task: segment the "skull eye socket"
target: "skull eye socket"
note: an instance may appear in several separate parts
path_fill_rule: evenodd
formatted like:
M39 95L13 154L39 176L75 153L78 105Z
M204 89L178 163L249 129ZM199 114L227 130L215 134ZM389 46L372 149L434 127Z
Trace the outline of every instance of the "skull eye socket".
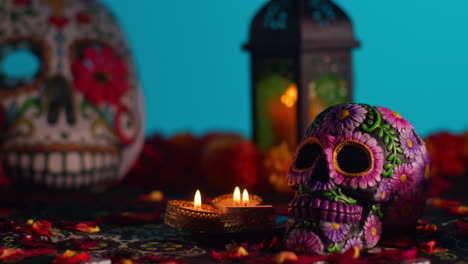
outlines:
M373 158L371 150L364 144L358 141L352 140L345 140L337 145L333 153L333 161L335 169L341 174L345 176L355 177L364 175L372 169L372 164Z
M293 164L293 169L296 171L304 171L310 169L314 164L317 159L322 152L323 148L319 140L314 137L310 137L305 140L301 145L297 151L295 160Z
M28 39L12 39L0 45L0 95L16 94L24 90L29 90L37 87L43 78L47 67L45 57L45 48L42 43L33 41Z

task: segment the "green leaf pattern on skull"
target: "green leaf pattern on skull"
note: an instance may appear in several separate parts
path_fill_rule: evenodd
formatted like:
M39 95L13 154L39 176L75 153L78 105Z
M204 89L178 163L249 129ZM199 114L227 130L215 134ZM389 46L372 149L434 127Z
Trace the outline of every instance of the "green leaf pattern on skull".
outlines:
M397 131L388 124L382 122L382 117L379 111L375 107L367 105L361 105L368 109L367 119L361 126L362 130L366 132L371 133L376 132L376 135L380 138L382 138L386 146L386 148L389 153L385 160L389 163L385 164L381 175L385 177L392 177L394 168L396 165L400 165L402 161L397 154L401 154L403 153Z

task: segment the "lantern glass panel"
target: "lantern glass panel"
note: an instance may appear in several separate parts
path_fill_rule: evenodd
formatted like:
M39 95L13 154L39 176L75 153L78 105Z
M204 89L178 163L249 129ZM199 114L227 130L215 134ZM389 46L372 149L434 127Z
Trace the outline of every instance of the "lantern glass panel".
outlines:
M309 122L312 122L318 114L330 106L346 103L350 101L351 96L348 85L349 85L349 55L333 54L317 54L317 55L309 55L305 62L308 63L311 70L307 75L308 79L306 83L307 86L309 118Z
M255 127L258 147L263 151L273 146L279 145L284 142L292 149L297 142L297 103L298 95L297 86L294 82L293 59L289 57L275 57L273 58L257 58L254 63L255 67L254 74L256 75L255 88Z

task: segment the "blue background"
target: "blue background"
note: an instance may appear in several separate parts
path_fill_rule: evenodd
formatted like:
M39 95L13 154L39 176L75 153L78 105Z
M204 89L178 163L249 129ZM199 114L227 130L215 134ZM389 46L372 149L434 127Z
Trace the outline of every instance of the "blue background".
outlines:
M107 4L119 19L130 40L144 90L147 126L147 135L157 132L166 135L187 131L199 135L212 130L233 131L248 137L252 134L249 77L249 55L240 48L247 40L250 21L266 0L181 0L173 1L151 0L125 1L106 0ZM362 45L353 52L355 101L389 107L409 120L422 136L441 130L459 132L468 129L467 107L468 91L468 22L466 18L467 0L455 0L445 3L438 1L414 1L336 0L335 2L347 12L353 22L356 37Z

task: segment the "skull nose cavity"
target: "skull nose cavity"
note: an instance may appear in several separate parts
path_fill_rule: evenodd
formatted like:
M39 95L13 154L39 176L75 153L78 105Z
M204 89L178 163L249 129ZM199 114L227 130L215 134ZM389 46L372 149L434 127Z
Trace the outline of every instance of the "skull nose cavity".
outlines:
M325 183L329 181L330 180L329 173L330 172L324 154L322 154L318 159L315 167L311 177L310 180L313 181L319 181L323 183Z
M300 146L296 154L296 157L293 164L293 169L296 171L306 171L312 168L323 151L322 146L317 138L311 137L305 140Z
M56 124L62 111L64 112L67 123L71 125L75 124L76 120L73 104L72 91L70 86L66 79L62 76L57 75L49 79L46 84L45 90L48 101L47 122L50 124Z

